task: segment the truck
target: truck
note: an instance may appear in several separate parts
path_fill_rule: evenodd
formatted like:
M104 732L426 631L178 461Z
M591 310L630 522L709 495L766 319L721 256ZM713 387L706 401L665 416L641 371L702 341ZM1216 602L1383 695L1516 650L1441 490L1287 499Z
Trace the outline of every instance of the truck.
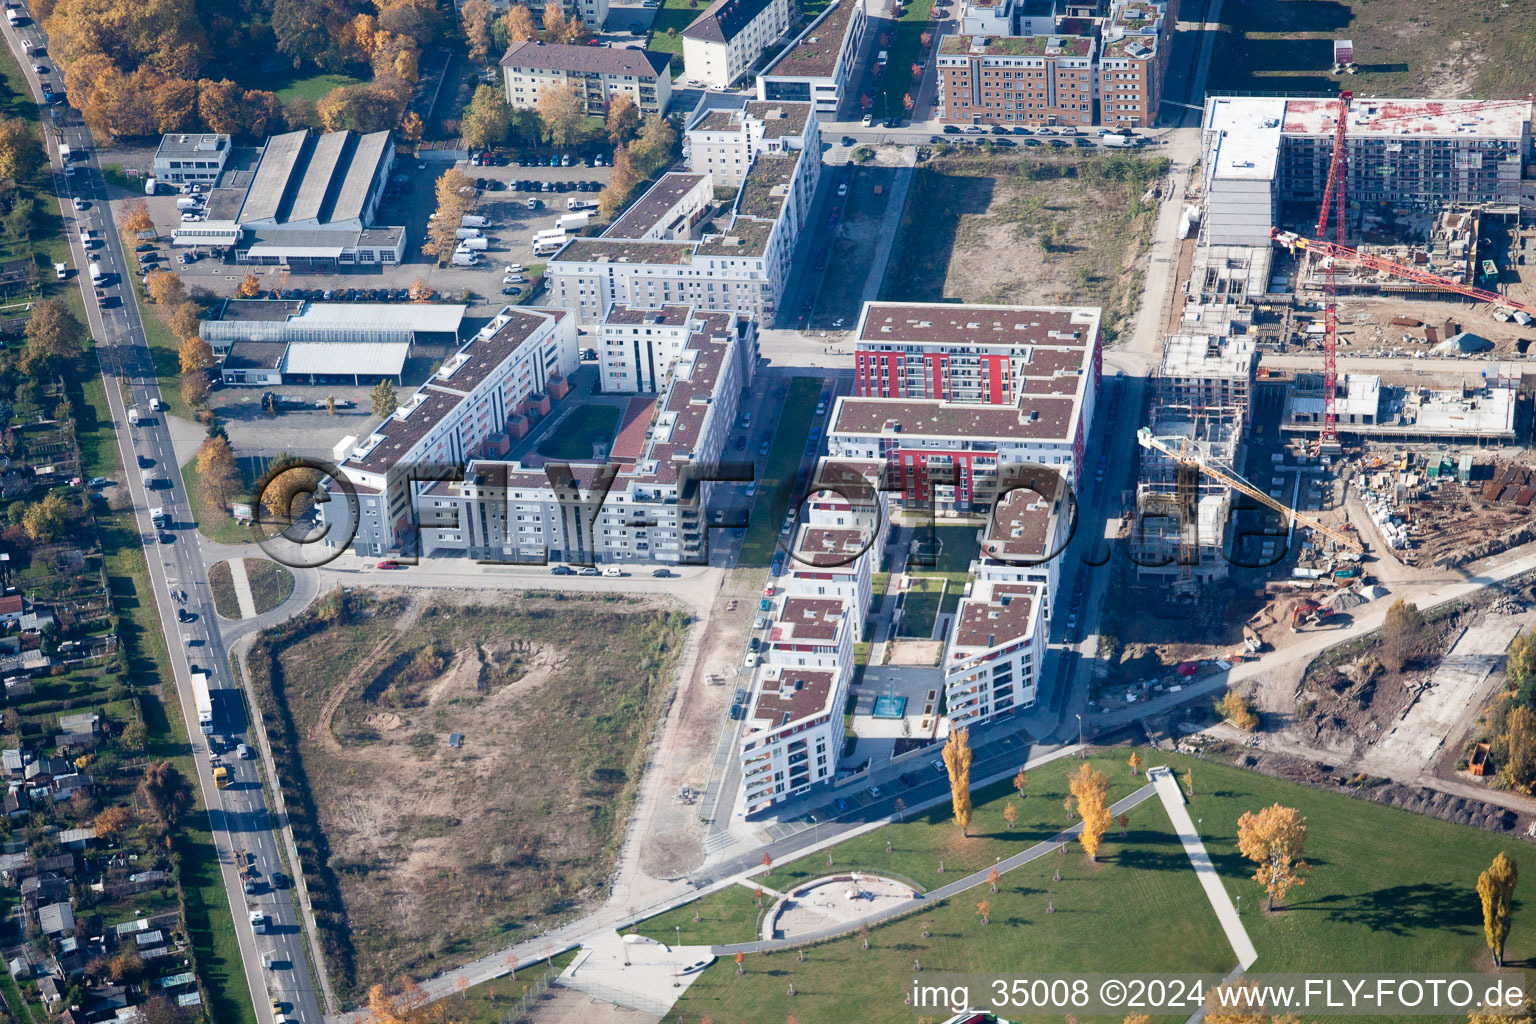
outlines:
M177 209L181 211L194 211L202 209L202 203L197 197L189 195L180 197L176 200Z
M467 267L476 265L479 261L478 255L472 251L458 250L453 254L451 262L453 266Z
M561 237L556 239L535 240L532 245L533 256L543 257L555 254L565 245L565 238Z
M596 200L588 198L582 198L573 196L568 198L567 203L567 209L571 211L590 210L594 210L599 206Z
M99 263L92 261L89 265L89 271L93 284L100 284L103 280L104 276Z
M483 237L483 233L479 228L467 227L456 228L455 236L458 240L465 240L479 238Z
M1139 146L1143 140L1137 136L1128 136L1112 134L1101 136L1100 141L1103 146L1109 147L1132 148Z
M460 251L467 250L480 251L488 248L488 240L483 237L466 238L461 241L458 247Z
M467 228L483 228L489 226L489 219L483 215L467 214L461 217L461 226Z
M72 154L71 147L66 144L61 143L59 147L60 162L66 164L70 162Z
M586 226L590 222L591 216L590 212L577 212L560 216L556 222L559 228L566 231L577 230Z
M138 427L140 420L140 413L136 406L128 408L128 418L131 426Z
M15 9L7 9L6 12L7 20L12 27L20 26L20 17L18 13Z
M170 517L165 511L163 507L154 507L150 509L151 520L153 525L158 528L164 528L170 525Z
M568 238L568 233L562 226L557 228L538 232L534 235L532 241L536 246L542 242L554 241L563 242Z
M144 194L148 196L153 196L157 194L157 179L152 176L145 179L144 188Z
M211 735L213 731L213 715L207 674L200 672L192 672L191 681L198 718L199 726L204 735Z
M217 788L221 789L228 788L230 784L230 775L227 766L224 765L219 757L216 756L211 759L211 764L214 780Z

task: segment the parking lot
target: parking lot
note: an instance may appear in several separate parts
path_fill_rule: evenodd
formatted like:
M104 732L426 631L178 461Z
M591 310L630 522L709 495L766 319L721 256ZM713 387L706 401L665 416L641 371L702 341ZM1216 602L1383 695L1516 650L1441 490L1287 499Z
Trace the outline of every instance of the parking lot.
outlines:
M160 267L178 272L189 289L202 288L217 296L231 296L247 272L255 273L265 293L272 290L303 291L307 297L321 298L328 289L334 301L404 301L406 289L420 279L440 297L469 302L471 316L489 316L500 306L523 297L502 294L504 267L513 264L535 266L529 243L534 233L555 228L557 219L568 212L569 198L594 199L610 175L608 166L589 166L577 157L567 166L548 166L549 153L544 153L544 167L520 167L515 158L502 166L477 167L461 161L454 166L468 177L486 182L471 212L489 218L483 231L488 243L477 266L440 268L420 251L429 218L435 207L434 184L448 164L398 157L394 165L389 197L381 204L375 223L406 225L407 247L402 264L329 274L288 274L283 267L242 265L209 255L184 265L179 259L186 250L160 244ZM180 195L145 197L158 234L166 238L181 224ZM550 183L551 192L514 192L514 182ZM570 188L576 182L587 184L588 192ZM571 189L565 193L552 190L561 184Z

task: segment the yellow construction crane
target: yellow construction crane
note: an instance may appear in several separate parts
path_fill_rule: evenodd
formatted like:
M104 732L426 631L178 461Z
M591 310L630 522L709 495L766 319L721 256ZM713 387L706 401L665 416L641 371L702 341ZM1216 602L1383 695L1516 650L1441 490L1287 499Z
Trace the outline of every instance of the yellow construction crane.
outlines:
M1277 500L1234 474L1223 471L1206 460L1203 452L1186 438L1159 438L1154 436L1149 428L1143 427L1137 431L1137 440L1142 447L1159 451L1181 466L1191 467L1224 483L1228 486L1249 496L1300 524L1323 534L1357 553L1364 553L1364 548L1359 540L1309 517Z

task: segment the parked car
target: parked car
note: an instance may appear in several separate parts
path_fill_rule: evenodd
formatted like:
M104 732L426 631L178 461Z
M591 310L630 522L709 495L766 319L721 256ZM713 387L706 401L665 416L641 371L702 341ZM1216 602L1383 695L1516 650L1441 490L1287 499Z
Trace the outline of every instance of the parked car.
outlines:
M601 571L595 566L584 566L576 573L580 576L601 576Z
M560 565L552 566L550 571L552 575L559 576L564 576L575 575L575 570L567 566Z
M392 570L404 568L399 562L391 559L380 560L376 565L376 569L388 570Z

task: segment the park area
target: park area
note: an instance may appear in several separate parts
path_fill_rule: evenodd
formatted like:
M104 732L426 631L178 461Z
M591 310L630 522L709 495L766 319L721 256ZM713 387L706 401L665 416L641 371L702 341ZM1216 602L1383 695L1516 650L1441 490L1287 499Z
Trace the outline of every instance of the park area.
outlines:
M297 618L263 634L249 658L253 683L297 825L305 875L322 909L338 901L323 940L333 978L350 995L403 973L419 977L534 934L593 905L611 871L640 777L643 758L683 646L689 618L662 600L573 598L559 594L500 595L491 606L458 592L385 592L329 595Z
M881 296L888 300L1038 305L1086 305L1103 307L1105 341L1112 341L1133 316L1141 296L1144 266L1157 207L1145 197L1149 188L1167 169L1167 160L1119 154L1065 157L1018 156L942 154L916 168Z
M1210 68L1209 89L1307 95L1350 89L1358 96L1521 98L1536 90L1536 6L1526 2L1424 3L1417 0L1357 0L1353 4L1329 0L1273 0L1222 5L1223 28ZM1331 75L1333 39L1350 39L1354 45L1355 75Z
M729 957L711 966L687 992L666 1020L780 1020L791 1011L801 1020L909 1021L913 1012L901 999L915 959L925 972L1228 971L1237 961L1160 803L1155 797L1130 810L1125 830L1112 824L1096 862L1089 862L1077 843L1003 874L996 895L984 884L922 911L806 949L803 963L794 952L748 954L741 976ZM1168 765L1194 792L1187 809L1258 953L1254 972L1470 972L1495 970L1483 933L1477 878L1501 850L1520 860L1519 840L1218 763L1139 749L1142 765ZM1029 770L1022 802L1009 782L977 790L970 838L962 838L945 803L763 873L751 880L781 893L835 872L866 871L932 890L1047 840L1074 821L1063 806L1067 774L1081 762L1067 757ZM1278 803L1306 818L1305 881L1274 911L1263 909L1263 891L1252 879L1254 865L1237 851L1238 818ZM762 916L753 889L738 884L640 924L636 930L661 941L727 945L756 939ZM1109 778L1109 801L1121 799L1146 780L1129 772L1129 748L1095 752L1089 760ZM1536 916L1523 914L1518 896L1505 958L1510 969L1523 969L1536 947ZM1011 801L1019 812L1011 830L1002 811ZM982 923L977 904L987 900L990 923Z

